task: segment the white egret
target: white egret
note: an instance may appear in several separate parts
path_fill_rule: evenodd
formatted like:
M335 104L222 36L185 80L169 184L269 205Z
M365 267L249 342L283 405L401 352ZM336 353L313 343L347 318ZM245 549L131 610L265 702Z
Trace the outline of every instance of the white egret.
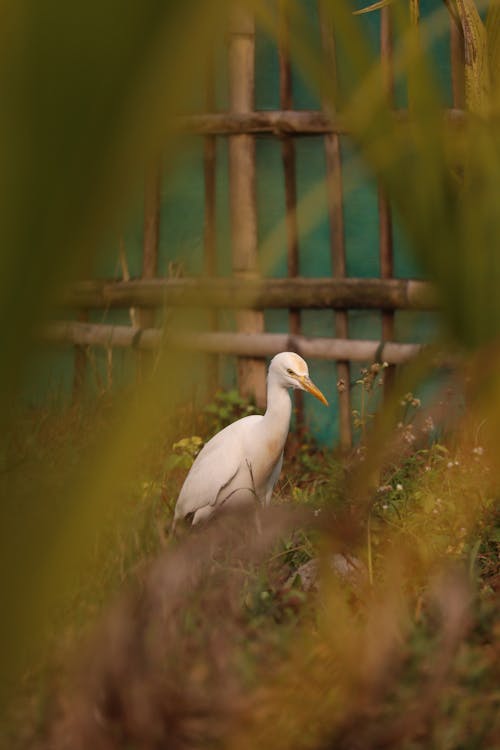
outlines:
M267 408L264 415L251 415L236 421L225 428L208 441L195 460L186 478L176 503L173 528L180 519L192 519L193 525L207 519L222 506L233 507L256 500L266 505L270 502L272 492L281 471L285 442L288 435L292 406L288 389L292 388L307 391L328 406L327 400L310 379L307 364L300 356L291 352L283 352L276 355L270 363L267 380Z

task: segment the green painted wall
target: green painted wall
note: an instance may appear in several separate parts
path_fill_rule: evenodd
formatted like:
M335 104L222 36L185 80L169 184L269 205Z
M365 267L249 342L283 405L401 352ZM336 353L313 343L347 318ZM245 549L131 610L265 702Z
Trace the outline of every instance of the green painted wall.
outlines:
M192 139L166 176L163 186L159 270L165 275L171 262L181 263L186 275L196 275L202 271L204 199L203 172L203 147L201 139ZM348 274L354 276L379 276L378 222L376 186L368 174L353 166L353 151L347 138L342 138L342 156L345 167L355 173L354 186L345 196L345 224ZM284 184L279 141L272 137L259 137L257 141L259 241L263 242L284 216ZM325 203L320 207L322 219L313 228L301 233L300 252L300 274L312 277L331 275L329 233ZM256 105L260 109L279 109L278 55L274 43L259 32L257 39ZM217 146L217 198L218 274L228 274L230 270L227 145L224 138L219 138ZM304 197L325 175L323 137L296 138L298 198ZM48 384L58 392L67 392L72 378L72 352L52 358L45 366L44 374L28 387L34 400L47 393ZM306 398L307 419L316 437L322 442L331 443L337 439L338 427L335 408L327 410L311 398ZM396 313L397 337L403 341L428 341L435 327L435 321L431 315ZM124 239L131 275L139 275L142 238L142 223L139 210L136 217L127 217ZM450 104L449 40L445 34L432 46L437 78L442 86L444 106ZM349 314L350 333L351 337L379 339L380 335L380 317L377 313L355 311ZM419 268L409 253L395 216L395 274L399 277L420 277ZM333 334L333 312L305 311L302 318L304 335L328 336ZM311 375L332 402L336 400L336 372L333 363L311 362ZM300 109L319 108L319 103L298 72L293 70L294 107ZM120 273L117 257L118 238L111 238L108 251L102 254L96 271L99 275L113 276ZM119 381L133 373L133 356L127 352L116 352L114 356L114 379ZM273 248L274 262L265 272L277 277L286 275L286 248L284 244ZM283 332L288 330L287 311L266 311L266 330ZM378 43L378 12L359 17L375 48ZM127 312L99 313L91 315L94 321L128 322ZM218 108L226 107L226 73L222 63L218 85ZM232 358L224 358L224 378L226 387L236 383ZM106 383L105 355L96 354L95 370ZM313 29L317 33L316 1L304 0L309 12ZM438 7L436 2L421 0L422 18L426 17ZM221 327L233 327L232 314L221 314ZM404 106L405 86L397 86L397 102ZM194 392L198 389L195 377L189 387ZM299 211L299 227L304 225L304 218ZM360 369L354 366L353 379Z

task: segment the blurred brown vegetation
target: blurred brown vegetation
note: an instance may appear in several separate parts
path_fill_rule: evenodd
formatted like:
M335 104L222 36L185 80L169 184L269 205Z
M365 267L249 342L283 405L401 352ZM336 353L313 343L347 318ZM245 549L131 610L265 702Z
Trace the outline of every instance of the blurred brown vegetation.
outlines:
M437 3L434 17L417 30L406 3L393 3L399 43L396 72L408 89L409 119L403 126L390 113L381 83L381 68L346 1L327 5L346 59L348 90L332 91L321 57L309 40L307 15L291 2L291 44L304 75L344 115L364 163L381 179L394 204L406 236L439 290L448 346L464 356L467 410L436 459L429 446L416 470L409 455L394 456L391 442L399 401L433 370L430 358L407 369L346 477L302 460L283 493L289 501L306 473L320 480L303 496L332 506L309 521L274 512L255 518L202 530L143 569L146 560L166 542L164 530L152 544L134 538L134 524L148 522L165 527L175 495L171 486L166 504L136 505L126 534L115 534L149 445L175 411L182 379L194 360L164 352L151 378L88 422L80 441L81 417L74 411L60 432L45 432L52 418L30 422L16 398L32 364L36 329L49 315L62 283L73 277L104 242L129 205L150 157L161 151L166 162L177 145L171 117L189 107L199 84L207 46L224 30L228 2L143 2L131 8L115 1L64 6L54 0L42 4L4 1L3 10L0 224L3 366L0 370L0 391L3 439L0 565L3 602L0 635L3 706L16 691L20 675L25 675L29 708L16 706L5 742L52 748L246 746L329 748L499 747L498 517L495 513L500 415L498 360L500 225L500 166L497 2L492 2L484 26L470 0L452 4L466 33L468 113L452 126L444 121L425 41L448 22L447 10ZM41 708L33 673L50 630L77 650L83 628L66 610L80 611L73 598L86 584L94 620L120 584L134 576L141 567L133 593L123 595L85 648L81 665L57 670L55 689ZM297 560L278 570L271 564L284 536L315 525L310 545L324 560L319 590L305 597L300 585L286 586ZM339 581L328 567L329 554L340 551L358 555L369 567L371 580L362 591ZM89 558L99 542L106 550L132 545L113 557L121 571L91 566ZM276 20L267 3L247 0L265 30L276 35ZM389 484L394 513L386 515L376 490ZM156 452L159 462L168 450L164 442Z

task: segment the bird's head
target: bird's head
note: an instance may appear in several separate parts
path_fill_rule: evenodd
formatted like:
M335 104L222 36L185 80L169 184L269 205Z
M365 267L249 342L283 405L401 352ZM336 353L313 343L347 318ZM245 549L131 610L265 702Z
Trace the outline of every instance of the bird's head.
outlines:
M323 394L311 380L310 378L307 364L302 357L292 352L281 352L274 357L271 361L269 369L269 376L277 379L279 383L285 387L298 389L309 392L327 406L328 402Z

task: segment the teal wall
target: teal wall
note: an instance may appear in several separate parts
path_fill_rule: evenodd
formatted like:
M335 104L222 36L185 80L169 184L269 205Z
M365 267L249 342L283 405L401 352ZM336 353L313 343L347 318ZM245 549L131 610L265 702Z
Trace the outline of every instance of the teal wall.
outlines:
M166 274L170 262L180 262L187 276L202 272L204 199L202 139L191 139L171 167L163 183L159 267L160 275ZM348 275L370 278L379 275L378 219L376 186L368 174L354 164L352 146L344 136L341 143L343 164L355 175L354 186L345 196L344 212ZM270 136L257 138L257 189L259 241L263 242L283 218L285 211L284 181L279 140ZM328 223L326 217L326 195L322 196L325 205L320 206L322 219L300 234L300 274L306 277L330 276L331 272ZM276 45L262 33L257 34L256 104L258 109L279 109L279 73ZM228 211L228 160L226 139L217 140L217 234L218 274L230 274L229 216ZM296 138L298 200L325 176L324 138L320 137ZM44 376L31 385L33 398L39 398L50 383L62 392L67 390L72 378L72 352L51 359ZM335 407L327 410L311 398L306 398L306 416L315 436L322 442L331 443L337 439L338 427ZM428 341L436 326L432 315L397 312L396 317L397 338L403 341ZM139 208L136 216L127 217L124 240L131 275L139 275L142 238L142 222ZM433 44L432 53L436 76L442 88L444 105L450 105L449 39L444 35ZM349 313L350 335L354 338L380 339L380 315L372 312L354 311ZM410 255L395 216L395 275L399 277L421 277L418 266ZM305 311L302 316L303 332L309 336L329 336L333 334L333 313L329 311ZM334 364L315 361L310 363L312 377L334 405L336 400L336 369ZM315 110L320 104L295 68L293 74L294 108ZM103 252L95 272L107 277L121 274L117 259L118 238L110 238L110 252ZM114 377L117 382L129 377L133 370L133 357L127 352L116 352L114 356ZM266 331L288 332L287 311L265 311ZM281 247L273 247L274 263L265 272L278 277L286 275L286 248L283 242ZM379 13L358 17L376 50L379 36ZM226 71L221 61L217 90L218 108L226 107ZM91 314L94 321L128 322L127 312L115 311L104 314L99 312ZM223 358L224 386L235 385L235 374L232 358ZM315 1L303 0L308 9L313 34L318 33ZM422 0L421 6L423 19L438 7L437 2ZM96 354L95 367L106 383L104 354ZM221 328L234 327L233 315L221 313ZM405 105L405 87L401 83L397 88L398 104ZM304 218L299 211L299 229L304 223ZM193 377L192 391L197 391L197 380ZM360 369L353 365L353 380Z

